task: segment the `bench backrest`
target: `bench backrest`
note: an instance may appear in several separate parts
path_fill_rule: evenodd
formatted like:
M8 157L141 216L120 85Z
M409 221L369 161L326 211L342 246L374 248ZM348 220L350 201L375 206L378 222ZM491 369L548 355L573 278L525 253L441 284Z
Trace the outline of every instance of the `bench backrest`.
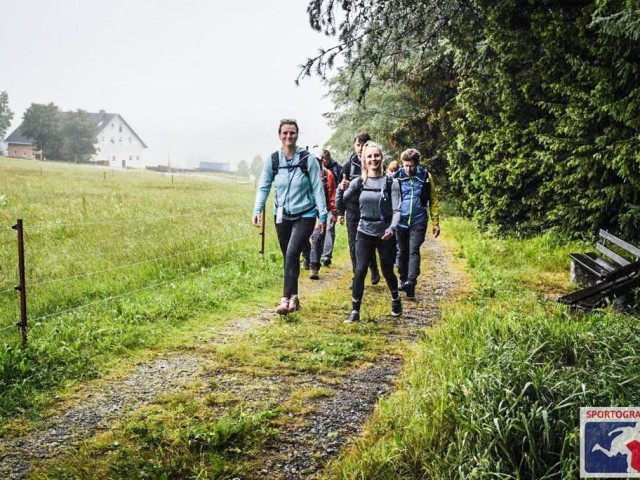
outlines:
M611 259L619 265L624 266L631 264L629 263L637 262L640 258L640 249L618 238L606 231L601 229L598 233L602 243L596 243L596 249L604 255ZM607 246L607 244L616 245L618 252L614 251ZM626 255L630 258L625 258Z

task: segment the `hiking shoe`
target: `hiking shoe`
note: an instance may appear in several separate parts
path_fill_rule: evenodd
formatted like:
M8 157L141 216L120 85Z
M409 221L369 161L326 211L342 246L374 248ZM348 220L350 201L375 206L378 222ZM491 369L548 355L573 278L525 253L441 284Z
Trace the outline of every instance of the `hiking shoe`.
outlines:
M313 280L317 280L321 277L319 277L319 273L317 269L312 269L309 278Z
M297 311L301 308L299 300L298 295L292 295L288 303L288 313L292 313Z
M398 291L405 291L406 286L407 282L408 281L402 281L404 280L400 279L398 289Z
M392 300L392 310L391 315L395 317L400 316L402 313L402 306L401 302L400 297L397 298Z
M378 273L377 271L372 273L371 283L372 285L376 285L379 284L380 280L381 280L379 272Z
M322 257L321 262L323 266L328 267L330 266L332 262L330 258L326 257Z
M360 318L359 311L355 310L352 310L350 314L346 320L343 322L346 324L350 324L354 323L359 322Z
M277 307L276 312L280 315L287 315L289 312L289 299L286 297L282 297L281 301Z
M415 284L411 282L407 282L403 285L404 289L407 299L415 300Z

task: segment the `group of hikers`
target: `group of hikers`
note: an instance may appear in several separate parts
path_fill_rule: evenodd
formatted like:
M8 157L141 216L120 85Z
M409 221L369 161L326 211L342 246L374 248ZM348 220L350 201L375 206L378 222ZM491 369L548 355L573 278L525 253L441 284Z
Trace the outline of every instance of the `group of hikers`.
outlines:
M381 146L372 141L368 133L358 133L354 139L354 152L342 168L325 148L310 152L297 145L299 129L296 119L282 119L278 129L281 148L266 158L258 185L252 220L255 226L261 226L261 215L272 186L275 186L274 218L278 240L284 259L284 284L282 298L275 311L282 316L300 309L298 286L301 255L311 272L310 279L318 279L321 266L330 266L332 259L336 223L346 224L353 275L351 288L352 309L345 323L359 322L366 274L370 269L372 285L379 283L381 272L391 293L391 315L402 315L401 291L410 299L415 299L415 290L420 271L420 248L425 239L429 216L432 222L432 232L435 238L440 234L437 195L432 175L426 167L420 165L420 152L412 147L403 151L399 161L390 162L385 171L384 156ZM379 255L379 269L375 252Z

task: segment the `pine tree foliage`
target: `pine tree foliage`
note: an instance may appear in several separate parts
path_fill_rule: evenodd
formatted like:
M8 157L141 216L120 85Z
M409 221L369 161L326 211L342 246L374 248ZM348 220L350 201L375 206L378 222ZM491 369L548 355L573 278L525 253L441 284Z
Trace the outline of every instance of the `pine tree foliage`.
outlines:
M343 56L346 64L332 80L332 94L338 110L330 117L338 137L344 128L351 134L365 124L396 151L412 145L422 150L438 170L445 171L452 191L467 212L488 228L525 234L556 228L579 233L595 233L598 228L608 228L636 241L640 237L640 6L633 0L520 1L516 0L423 1L394 0L389 2L312 0L308 8L312 27L340 40L336 47L308 60L301 73L326 75L338 54Z

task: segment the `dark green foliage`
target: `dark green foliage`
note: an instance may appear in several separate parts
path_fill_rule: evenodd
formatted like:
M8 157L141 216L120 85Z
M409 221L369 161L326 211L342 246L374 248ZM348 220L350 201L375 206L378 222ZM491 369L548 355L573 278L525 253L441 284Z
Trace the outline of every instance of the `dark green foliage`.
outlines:
M61 112L55 104L50 103L46 105L40 104L32 104L24 114L21 130L24 135L33 139L36 147L42 150L45 158L56 160L67 160L77 162L87 162L91 155L95 153L96 133L97 126L88 113L80 109L75 112Z
M67 112L62 116L61 127L61 132L63 139L63 149L62 158L76 162L84 162L88 161L91 155L95 153L95 146L97 131L96 124L87 112L79 109L75 112Z
M45 158L57 159L61 158L63 141L60 129L60 110L55 104L51 103L45 105L34 103L25 111L21 128L22 134L32 139L36 148L42 150Z
M332 117L333 127L353 132L376 125L376 136L398 151L410 146L418 147L433 164L440 177L445 171L452 190L466 212L488 228L527 234L555 227L576 233L591 234L603 227L620 233L630 240L640 240L640 8L635 1L595 0L532 2L509 0L354 2L313 1L308 4L312 27L339 38L340 46L308 61L302 73L323 73L340 51L347 63L334 79L333 94L339 109ZM335 23L342 14L345 22Z

